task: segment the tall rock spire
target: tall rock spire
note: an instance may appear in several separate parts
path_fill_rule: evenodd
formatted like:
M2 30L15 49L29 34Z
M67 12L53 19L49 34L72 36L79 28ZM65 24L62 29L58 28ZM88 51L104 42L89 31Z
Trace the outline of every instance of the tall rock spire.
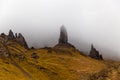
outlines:
M19 33L18 36L15 37L17 37L16 40L18 43L26 48L28 48L28 47L27 43L25 39L21 33ZM16 33L16 35L17 35L17 34Z
M58 44L54 46L57 48L58 47L62 47L60 46L64 47L75 48L72 44L68 42L68 36L66 28L62 25L60 29L60 35L58 40Z
M11 39L15 39L15 38L14 34L12 30L9 30L8 38Z
M66 29L62 24L60 31L60 34L59 43L67 44L68 42L68 37Z

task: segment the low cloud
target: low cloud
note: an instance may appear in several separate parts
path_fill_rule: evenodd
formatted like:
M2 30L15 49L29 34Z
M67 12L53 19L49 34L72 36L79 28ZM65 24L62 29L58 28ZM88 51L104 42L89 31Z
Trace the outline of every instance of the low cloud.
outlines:
M88 53L90 49L90 45L94 43L95 46L105 58L110 58L114 57L114 59L116 59L120 58L120 48L119 50L120 44L120 22L119 24L120 18L120 1L118 0L67 0L35 0L37 1L29 0L22 0L18 1L14 0L1 0L0 7L0 30L1 34L3 32L8 33L9 29L11 29L15 32L21 32L25 37L30 47L31 46L41 47L48 46L53 46L58 42L60 27L64 24L68 32L69 40L69 42L76 46L77 48L86 53Z

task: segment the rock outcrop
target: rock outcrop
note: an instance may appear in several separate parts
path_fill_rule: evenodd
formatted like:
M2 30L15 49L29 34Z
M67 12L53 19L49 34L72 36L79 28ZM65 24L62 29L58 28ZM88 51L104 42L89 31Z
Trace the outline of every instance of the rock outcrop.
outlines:
M12 30L10 30L8 36L9 39L15 39L14 32L13 34Z
M64 26L62 26L60 32L60 34L59 43L66 44L68 43L68 37L66 29Z
M96 50L93 45L91 45L91 49L89 55L90 57L95 59L102 60L103 60L103 58L101 54L98 53L100 52Z
M62 25L60 29L60 36L58 42L58 44L54 47L57 47L60 46L58 47L63 46L75 48L73 45L68 42L68 37L66 28Z
M19 33L17 37L17 33L16 36L16 40L20 45L26 47L24 48L28 48L28 46L25 39L21 33Z
M7 35L3 33L0 35L0 37L4 38L6 40L11 40L15 41L21 45L22 46L26 48L27 50L28 48L28 46L25 39L21 33L17 34L16 32L14 36L14 34L12 30L10 30L8 35Z

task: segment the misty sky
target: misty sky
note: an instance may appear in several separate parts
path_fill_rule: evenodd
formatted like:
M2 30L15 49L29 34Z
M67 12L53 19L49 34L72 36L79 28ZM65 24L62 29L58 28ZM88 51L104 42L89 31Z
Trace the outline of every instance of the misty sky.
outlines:
M25 37L30 47L32 45L36 47L53 46L56 44L59 36L59 30L61 25L65 26L68 32L69 38L69 42L76 46L78 49L84 52L88 53L90 49L90 43L94 44L98 51L99 50L103 55L103 57L108 58L108 57L113 59L112 57L114 57L114 59L118 59L120 60L120 4L120 0L0 0L0 33L4 32L8 34L9 29L11 29L15 32L21 32Z

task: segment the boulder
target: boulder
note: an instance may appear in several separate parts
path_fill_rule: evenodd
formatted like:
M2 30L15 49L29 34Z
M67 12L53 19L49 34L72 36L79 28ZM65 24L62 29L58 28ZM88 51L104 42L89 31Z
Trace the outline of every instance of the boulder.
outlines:
M40 57L36 54L38 53L32 53L31 56L31 58L38 59Z

